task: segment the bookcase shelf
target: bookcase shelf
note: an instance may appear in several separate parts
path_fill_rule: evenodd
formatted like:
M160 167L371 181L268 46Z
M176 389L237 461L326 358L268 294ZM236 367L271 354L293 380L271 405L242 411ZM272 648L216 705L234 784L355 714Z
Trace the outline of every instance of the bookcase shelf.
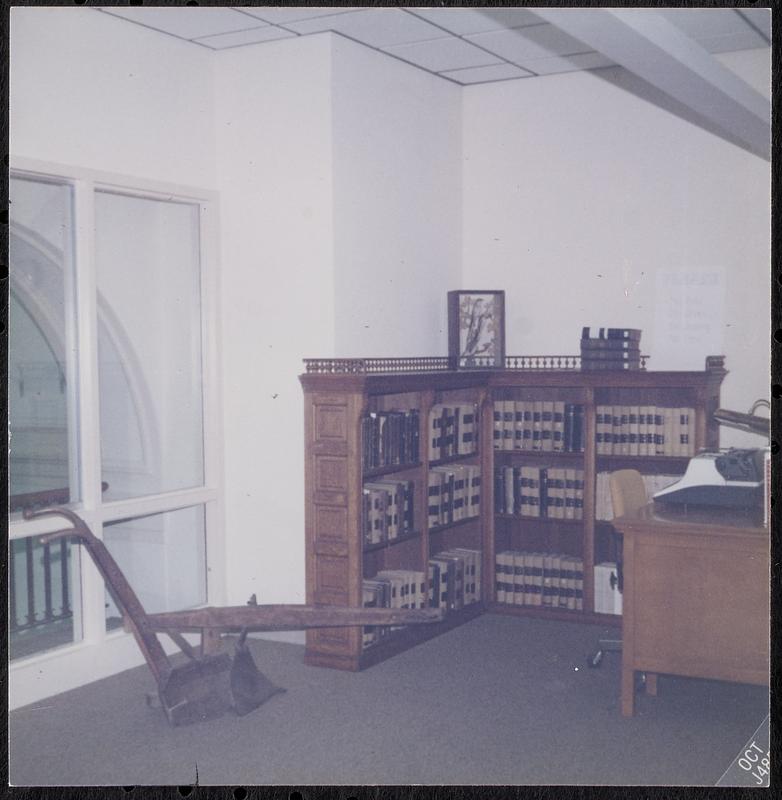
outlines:
M400 628L365 648L360 627L307 630L306 660L309 664L355 670L364 668L454 627L485 611L605 625L621 625L621 616L594 613L594 566L602 560L612 560L611 524L597 519L597 488L606 482L603 473L631 467L651 476L682 475L690 457L683 455L626 455L597 453L597 406L687 409L690 452L719 446L719 428L712 415L719 406L720 387L726 373L721 357L708 357L704 371L654 372L643 370L619 372L542 368L546 357L535 357L526 368L514 364L503 370L457 371L438 363L427 372L428 359L354 359L343 369L343 361L323 359L307 362L318 366L299 377L304 391L305 433L305 510L306 602L317 605L362 606L364 581L385 570L408 570L428 575L428 559L451 547L480 550L480 601L448 613L441 623ZM582 610L496 603L496 555L502 550L560 556L578 560L583 569ZM583 450L495 449L495 402L527 404L537 402L578 404ZM507 474L518 468L540 470L576 471L583 484L582 519L495 513L495 472L502 469ZM406 481L412 486L413 530L388 541L364 545L362 493L365 481ZM418 416L418 458L415 462L364 469L366 416L400 413ZM429 528L429 470L457 470L480 468L479 514ZM430 448L430 413L439 414L441 406L461 406L477 410L476 451L434 458L437 448Z
M403 533L392 539L386 540L381 542L369 544L364 544L363 549L363 553L368 553L380 551L393 547L407 541L419 538L422 536L420 529Z
M380 477L395 475L399 475L420 470L421 466L421 461L415 463L400 465L391 465L382 467L367 469L363 471L363 476L365 480L371 480Z

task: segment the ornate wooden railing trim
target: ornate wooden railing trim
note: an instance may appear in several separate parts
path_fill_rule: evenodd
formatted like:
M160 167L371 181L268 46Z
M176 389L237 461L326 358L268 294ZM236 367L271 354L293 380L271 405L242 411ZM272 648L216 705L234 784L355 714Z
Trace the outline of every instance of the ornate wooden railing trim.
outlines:
M402 357L398 358L366 358L304 359L306 373L325 374L368 374L391 373L432 372L445 372L453 369L451 360L447 357ZM582 358L578 355L520 355L506 357L504 367L508 370L580 370ZM493 361L489 359L477 359L470 369L493 369ZM647 355L640 355L640 367L643 371L646 367Z

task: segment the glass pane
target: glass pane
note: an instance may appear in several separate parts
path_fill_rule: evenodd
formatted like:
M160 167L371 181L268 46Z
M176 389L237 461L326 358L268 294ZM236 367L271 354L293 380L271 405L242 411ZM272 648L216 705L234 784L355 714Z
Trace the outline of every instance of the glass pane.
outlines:
M75 313L73 304L71 190L68 185L12 178L10 182L10 267L8 389L10 434L9 482L11 512L29 506L76 501L79 497L75 436L76 382Z
M95 197L101 452L103 481L108 484L103 500L132 497L203 485L203 453L199 231L199 206L99 192Z
M73 557L76 551L66 538L43 546L38 536L9 541L9 654L11 660L24 657L46 650L71 643L81 638L78 622L78 614L74 613L74 586L78 597L78 558Z
M206 552L204 507L198 506L180 510L109 523L104 526L104 542L148 613L179 610L204 604L206 600ZM120 613L107 591L107 630L121 625Z

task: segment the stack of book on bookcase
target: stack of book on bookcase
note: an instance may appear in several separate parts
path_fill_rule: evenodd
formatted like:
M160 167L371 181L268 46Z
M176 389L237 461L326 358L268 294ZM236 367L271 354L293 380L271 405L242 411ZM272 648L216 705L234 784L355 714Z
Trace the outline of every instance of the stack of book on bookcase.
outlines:
M557 452L583 452L583 429L584 405L553 400L494 400L494 419L493 442L494 449L503 450L523 450Z
M385 411L371 412L361 419L362 441L362 467L364 471L391 466L414 464L419 461L419 412L415 409L401 411Z
M414 483L410 481L376 480L378 481L364 481L362 495L363 511L362 518L364 546L392 541L414 531Z
M494 475L495 514L554 519L579 520L583 518L584 474L583 469L555 467L518 466L497 466Z
M652 405L612 405L598 404L596 408L596 451L598 455L662 456L694 456L694 436L695 410L691 407L663 407Z
M438 404L434 404L430 410L429 419L429 459L435 461L460 455L467 455L477 452L478 436L478 410L476 404L465 404L457 406Z
M432 528L457 522L466 519L476 517L480 514L480 498L481 470L478 465L464 464L455 464L447 466L436 466L430 468L428 476L428 527Z
M602 521L609 521L615 518L610 489L610 472L599 472L596 476L595 503L595 519ZM647 497L651 501L655 493L676 482L681 477L676 475L647 474L642 476Z
M481 550L456 547L437 553L428 560L428 574L418 570L391 569L381 570L372 578L363 579L363 607L378 607L408 609L432 607L443 609L446 613L457 610L479 601L481 597ZM363 626L363 648L374 644L401 626ZM428 592L426 583L428 575Z
M545 608L565 610L583 610L583 561L579 557L556 553L506 550L496 553L495 586L496 601L501 604L535 606Z
M443 609L447 612L457 610L479 601L481 596L481 551L477 549L455 547L440 552L431 557L428 562L429 592L430 607Z
M581 346L581 369L586 370L640 370L640 346L641 330L626 328L596 328L584 327L582 331Z
M428 604L425 581L426 577L423 571L391 569L379 571L375 577L363 580L363 607L372 607L402 609L426 608ZM401 626L365 626L363 630L363 644L365 648L377 642L391 632L397 629Z

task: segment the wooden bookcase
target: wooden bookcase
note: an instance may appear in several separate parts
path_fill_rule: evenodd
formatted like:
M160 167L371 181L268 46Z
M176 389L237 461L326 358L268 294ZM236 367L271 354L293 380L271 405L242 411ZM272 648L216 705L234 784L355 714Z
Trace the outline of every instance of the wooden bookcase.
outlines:
M485 611L619 625L622 617L594 614L593 566L610 556L610 525L595 522L595 486L598 472L634 467L644 473L682 474L690 457L684 456L598 454L595 441L597 407L604 404L668 405L695 409L693 452L718 446L718 426L713 420L725 371L722 357L708 357L704 371L661 372L645 371L580 371L577 357L507 357L505 369L493 371L451 371L445 358L306 360L307 372L299 377L304 391L305 456L306 600L308 604L362 606L362 581L383 569L412 569L426 572L429 556L451 547L468 547L482 550L480 601L449 614L442 623L404 628L364 649L361 627L307 630L306 663L357 671L464 622ZM559 551L583 559L583 611L501 604L495 601L495 554L502 549ZM494 469L510 465L553 465L583 469L584 493L582 520L495 515L494 496ZM494 449L494 400L529 400L534 398L563 400L583 405L584 452L553 452ZM382 476L414 482L414 531L383 545L364 545L362 527L362 488L364 481ZM427 476L431 465L465 462L481 466L481 500L479 516L429 530L427 524ZM417 409L420 427L419 459L415 463L365 470L362 466L362 419L370 412ZM430 463L427 441L429 411L435 403L475 403L479 414L478 452Z

